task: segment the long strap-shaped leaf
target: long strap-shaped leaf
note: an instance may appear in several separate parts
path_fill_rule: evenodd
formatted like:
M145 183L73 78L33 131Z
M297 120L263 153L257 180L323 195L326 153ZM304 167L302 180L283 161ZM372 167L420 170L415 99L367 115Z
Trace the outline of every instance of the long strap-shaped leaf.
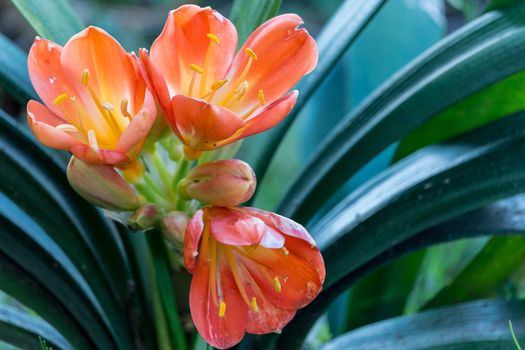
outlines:
M0 34L0 86L4 88L6 92L17 98L19 102L24 103L29 99L34 99L37 97L29 79L28 70L27 72L26 56L24 52L6 37Z
M72 190L64 179L64 173L28 140L18 133L5 117L0 119L5 128L0 128L0 155L4 169L1 174L0 188L8 197L16 199L18 205L28 213L52 238L78 267L85 278L93 289L110 319L111 327L117 332L115 339L125 348L130 348L131 338L123 312L128 292L129 271L113 231L100 217L93 207L81 200Z
M514 344L509 327L509 320L511 320L517 333L517 337L525 337L525 302L521 301L507 302L500 300L482 300L425 312L415 315L399 317L369 325L336 338L324 346L321 350L334 350L338 349L355 350L359 349L376 350L424 350L453 349L457 350L490 349L514 349Z
M4 305L0 305L0 339L18 347L24 349L37 349L40 345L40 339L45 339L46 344L56 349L72 350L73 348L59 333L46 322L23 313L11 307Z
M321 33L318 40L319 56L319 62L316 70L309 74L299 86L300 94L298 102L291 114L275 129L263 136L246 140L240 150L240 156L248 161L255 169L258 178L262 180L270 162L282 139L304 105L325 79L332 68L355 40L373 17L387 0L346 0L340 7Z
M315 320L338 294L344 291L359 277L384 263L387 258L406 253L406 249L400 253L396 250L421 231L468 211L521 192L525 189L525 133L525 112L477 130L451 143L429 147L412 155L365 184L324 218L311 230L323 251L327 272L325 291L286 328L280 338L280 346L297 347L302 337ZM459 235L446 236L443 240L459 239Z
M10 0L18 9L38 34L45 38L53 41L61 45L65 44L73 35L84 28L79 18L71 7L67 0L55 0L51 1L33 0Z
M239 44L242 44L253 30L269 18L276 15L280 7L282 0L260 0L256 2L249 0L235 0L233 3L230 15L231 21L235 24L239 38Z
M439 43L400 72L353 112L344 119L325 140L319 150L299 175L284 197L279 209L284 215L293 217L300 221L307 221L346 180L383 149L403 137L437 113L478 91L525 68L525 61L521 58L525 53L525 3L503 12L489 13L473 22L449 38Z
M2 290L8 294L16 297L16 299L37 313L60 333L64 338L68 339L72 346L76 349L86 350L95 348L94 344L84 331L78 324L68 311L64 309L60 302L51 295L48 290L31 277L26 272L10 259L2 254L0 254L0 283Z

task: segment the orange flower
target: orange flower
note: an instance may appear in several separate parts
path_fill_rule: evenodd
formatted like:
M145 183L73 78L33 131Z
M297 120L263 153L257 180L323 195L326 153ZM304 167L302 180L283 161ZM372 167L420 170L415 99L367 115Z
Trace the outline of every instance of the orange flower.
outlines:
M307 231L300 225L276 214L252 208L235 208L205 207L197 212L190 221L186 230L184 246L184 260L186 268L193 276L190 291L190 309L194 323L202 337L211 345L218 348L228 348L238 343L246 333L261 334L280 331L294 316L297 310L310 303L320 292L325 275L324 263L321 255Z
M193 5L185 5L170 13L163 31L153 44L149 58L145 50L141 50L140 56L158 101L174 131L186 147L186 153L194 158L203 150L210 150L233 142L241 138L264 131L276 125L290 112L297 99L297 91L287 93L303 76L313 70L317 63L317 48L314 40L305 29L297 29L303 22L299 16L291 14L282 15L269 20L252 33L234 58L237 42L237 33L233 24L217 12L208 7L203 8Z
M80 159L90 163L119 164L135 157L139 154L144 140L156 118L156 108L154 98L148 90L138 67L138 59L125 52L115 39L101 29L90 27L71 38L63 48L55 43L37 37L29 53L28 60L28 67L31 80L38 94L45 105L33 100L29 102L27 107L29 124L37 139L45 145L54 148L68 150Z

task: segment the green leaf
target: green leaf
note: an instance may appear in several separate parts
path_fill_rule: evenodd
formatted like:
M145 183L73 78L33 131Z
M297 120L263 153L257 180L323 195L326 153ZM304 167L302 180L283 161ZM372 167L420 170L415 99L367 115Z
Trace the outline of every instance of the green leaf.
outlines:
M525 114L518 114L473 132L450 143L428 147L414 154L378 175L349 196L323 218L310 230L323 252L327 274L323 292L305 311L284 329L279 345L286 348L299 346L298 342L316 318L338 294L344 291L356 278L396 256L390 249L414 237L421 231L473 209L523 191L525 187L525 136L521 131L525 126ZM428 245L434 243L427 234L422 241ZM449 240L461 238L461 232L455 235L446 236Z
M0 158L4 167L0 175L0 190L29 215L60 247L79 269L99 300L109 319L111 328L116 332L116 340L125 348L130 348L132 339L124 314L128 295L129 270L114 228L89 204L76 195L67 182L63 169L53 162L4 115L0 112Z
M270 18L276 15L280 7L282 0L260 0L255 2L251 0L234 0L232 7L231 12L229 17L236 27L238 33L240 46L246 40L251 32L260 25Z
M282 139L304 105L328 75L332 68L354 41L385 2L385 0L346 0L323 29L318 38L319 60L317 68L305 78L299 85L300 95L299 100L290 115L277 127L263 135L259 135L246 140L241 147L240 156L252 165L259 179L262 180L269 164Z
M27 69L26 56L24 52L12 42L2 34L0 34L0 85L5 91L13 96L21 103L25 103L30 99L36 99L37 97L30 81Z
M503 9L512 5L518 4L522 1L520 0L491 0L485 11L492 11L500 9Z
M31 0L11 0L28 22L40 36L53 41L61 45L63 45L74 35L83 29L83 25L77 15L71 7L67 0L55 0L51 1Z
M507 321L511 320L515 323L518 337L525 337L525 302L521 301L507 302L500 300L481 300L475 302L434 310L415 315L399 317L367 326L336 338L322 348L322 350L330 350L341 349L354 350L366 348L372 350L407 350L411 349L430 350L442 350L446 349L465 350L513 349L514 343Z
M14 308L2 305L0 307L0 339L6 341L11 344L23 349L38 349L40 345L41 339L45 339L46 344L52 348L68 350L73 348L57 331L44 321L37 318L33 317Z
M285 196L280 206L280 212L299 221L307 221L345 181L376 155L395 141L399 140L434 116L475 93L524 69L525 61L519 58L525 53L525 27L522 18L525 13L525 4L504 12L489 13L483 16L436 45L400 72L341 122L325 140L319 150L297 177Z

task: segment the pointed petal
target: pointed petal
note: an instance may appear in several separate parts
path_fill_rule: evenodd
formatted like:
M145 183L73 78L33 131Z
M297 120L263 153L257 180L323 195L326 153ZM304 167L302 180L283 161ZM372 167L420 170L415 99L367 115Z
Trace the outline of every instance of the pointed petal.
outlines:
M140 49L139 54L142 65L141 66L144 71L144 75L149 89L154 93L156 99L162 110L165 115L168 115L172 113L171 102L171 98L164 77L152 63L148 55L148 51L144 49Z
M65 118L59 106L52 102L61 94L66 93L70 96L74 95L74 91L68 84L61 67L60 59L62 47L48 40L42 39L37 37L34 42L28 54L28 69L31 82L37 93L46 106L55 114ZM73 112L72 105L65 104L66 112Z
M186 268L188 272L193 273L195 269L196 262L199 252L199 245L203 230L204 226L203 221L203 210L201 209L196 212L193 216L188 223L185 233L184 240L184 263Z
M262 220L252 216L247 215L238 210L232 210L227 208L217 207L211 207L209 210L209 215L211 231L211 235L218 241L223 244L239 246L253 245L259 243L264 235L267 227Z
M269 105L266 106L257 111L245 122L247 126L245 130L242 134L242 137L246 137L255 134L259 133L274 127L284 119L290 112L296 103L298 95L298 91L294 91L289 93Z
M316 43L304 28L296 28L303 23L302 19L294 14L285 14L268 20L252 33L235 58L228 76L232 84L238 84L243 71L248 63L249 57L245 52L246 47L252 49L258 58L253 64L246 78L249 83L249 89L241 101L231 106L234 111L245 110L258 103L258 91L263 89L266 100L270 103L279 98L288 91L306 74L313 70L317 64L318 54Z
M86 163L79 159L72 157L68 165L67 172L67 177L69 182L76 192L96 206L111 210L120 211L130 211L139 208L140 204L140 199L136 191L115 170L112 166Z
M179 95L172 98L173 117L168 116L170 125L174 130L178 130L183 139L181 141L193 149L198 150L209 150L215 148L220 141L228 139L243 126L243 122L239 116L227 109L216 105L209 104L204 101L191 98Z
M237 32L232 23L217 12L208 7L204 8L194 5L184 5L169 13L166 23L162 32L152 45L150 57L152 63L165 78L171 95L187 93L189 82L194 73L190 68L190 64L195 64L205 69L206 83L203 91L208 91L211 85L219 79L223 79L233 59L237 44ZM206 35L212 34L218 38L220 43L216 43Z
M244 326L246 321L247 313L247 307L240 296L230 269L224 263L220 263L220 284L226 308L223 317L219 317L219 303L214 301L211 296L210 288L217 288L210 285L210 265L199 260L191 284L189 301L192 318L195 325L200 334L206 342L215 347L221 349L229 348L240 342L245 332Z
M54 114L43 105L36 101L32 100L27 104L28 123L36 138L43 144L48 147L65 150L69 150L73 147L83 143L75 137L67 133L56 128L57 125L68 123L67 122Z
M133 118L131 122L124 131L116 145L115 150L122 153L129 153L133 148L142 143L151 129L157 117L157 112L154 99L150 92L146 90L146 96L142 108ZM141 149L136 149L135 153L139 153Z
M251 207L245 207L241 209L246 213L254 216L264 221L268 225L272 227L280 232L285 235L298 238L308 243L312 246L316 246L315 242L306 229L301 225L292 220L277 214L270 212Z
M286 240L287 254L283 253L282 249L270 249L259 246L245 254L242 259L243 263L247 268L269 302L280 308L290 310L295 310L306 305L314 299L320 291L322 286L322 281L319 274L318 267L311 264L312 261L317 262L317 258L313 258L306 260L296 255L292 249L300 247L301 253L307 254L306 248L309 255L320 255L318 248L313 248L306 242L291 237ZM277 290L275 280L273 279L277 277L279 284L279 290Z

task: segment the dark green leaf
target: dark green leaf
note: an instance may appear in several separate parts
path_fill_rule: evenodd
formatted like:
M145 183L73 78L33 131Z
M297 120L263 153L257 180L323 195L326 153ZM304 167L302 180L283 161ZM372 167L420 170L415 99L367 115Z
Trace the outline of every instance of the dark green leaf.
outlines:
M67 0L55 0L51 1L33 0L11 0L21 13L40 36L53 41L61 45L63 45L75 34L84 28L79 18L72 8Z
M419 232L470 210L523 191L525 187L525 135L521 132L525 127L525 114L519 114L502 120L476 131L450 143L428 147L403 160L362 186L310 229L323 251L327 272L324 293L284 330L280 345L285 347L301 345L293 342L302 338L314 320L329 304L331 300L344 290L358 277L393 257L398 257L392 249L413 237ZM457 239L466 234L456 230L454 234L441 239ZM428 245L434 243L428 233L420 239Z
M268 19L276 15L280 7L282 0L260 0L255 2L251 0L234 0L229 18L235 24L239 37L239 44L242 44L253 30Z
M24 52L6 37L0 34L0 86L8 93L17 98L19 102L26 103L28 99L36 99L36 94L31 84L27 70L26 57Z
M321 349L325 350L345 349L350 350L364 349L375 350L422 350L426 349L443 350L465 350L514 349L514 343L507 321L512 320L519 338L525 337L525 302L520 301L508 302L500 300L486 301L478 301L430 311L415 315L399 317L367 326L336 338Z
M0 308L0 339L23 349L37 349L40 345L40 339L45 339L46 344L52 348L68 350L73 348L57 331L48 324L40 319L36 318L10 307L2 305Z
M498 12L486 14L438 44L399 73L358 108L344 119L327 138L316 154L306 166L284 197L279 210L285 215L293 217L300 221L308 220L326 201L332 193L365 164L382 150L434 116L458 102L495 83L525 69L525 61L520 58L525 52L525 28L523 18L525 11L525 3L506 12Z
M318 39L319 55L319 62L317 68L304 79L299 86L300 96L296 106L292 112L279 126L263 135L253 137L245 141L240 151L240 157L247 160L253 167L259 179L263 179L267 167L281 140L301 109L327 76L329 72L385 2L385 0L346 0L322 31Z

